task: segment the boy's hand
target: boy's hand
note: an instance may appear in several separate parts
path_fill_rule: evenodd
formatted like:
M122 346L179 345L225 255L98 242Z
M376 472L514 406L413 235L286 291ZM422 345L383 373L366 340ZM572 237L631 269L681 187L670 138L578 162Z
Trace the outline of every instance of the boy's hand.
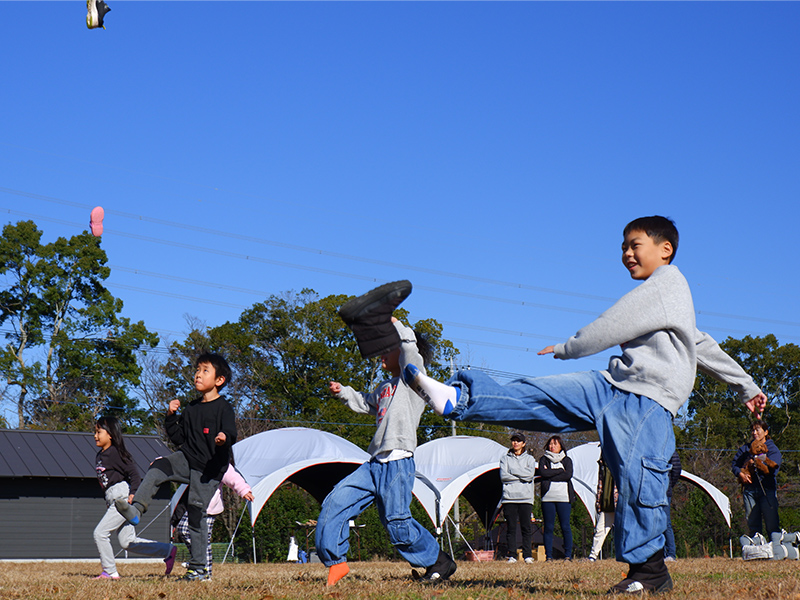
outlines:
M167 415L172 415L176 413L180 408L180 400L176 399L175 399L171 401L170 402L168 408Z
M340 383L339 382L331 381L329 384L329 388L332 394L337 394L341 391L342 387Z
M251 502L254 501L254 496L252 492L249 492L243 496L243 498Z
M759 419L762 417L762 414L766 407L767 401L767 396L762 392L761 392L752 398L745 404L750 411Z
M749 473L743 469L744 470L741 470L738 476L739 481L743 484L751 484L752 482L751 478Z
M134 494L130 494L128 498L128 502L129 504L133 504L134 498Z
M224 432L219 432L215 438L215 443L217 446L221 446L225 444L227 438Z
M554 358L558 359L561 357L555 356L555 350L553 345L550 345L541 350L537 353L539 355L554 354Z

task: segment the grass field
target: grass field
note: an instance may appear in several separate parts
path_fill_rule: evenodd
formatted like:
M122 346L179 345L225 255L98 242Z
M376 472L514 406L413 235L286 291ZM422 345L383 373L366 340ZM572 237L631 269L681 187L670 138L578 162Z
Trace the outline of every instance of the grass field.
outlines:
M164 577L158 564L119 564L122 579L115 581L97 581L91 578L99 572L99 564L83 563L3 563L0 567L0 599L112 600L154 600L171 599L258 600L327 598L364 600L397 599L465 600L490 599L574 599L604 597L607 589L622 578L626 566L609 559L595 563L559 561L529 565L523 564L459 562L457 572L449 582L433 586L413 582L408 564L394 562L353 562L350 575L329 591L324 588L327 570L320 564L237 564L215 565L213 582L179 582L183 569L176 567L174 576ZM660 597L667 599L692 599L736 600L745 598L800 600L800 561L748 561L715 558L711 559L682 559L670 566L676 590Z

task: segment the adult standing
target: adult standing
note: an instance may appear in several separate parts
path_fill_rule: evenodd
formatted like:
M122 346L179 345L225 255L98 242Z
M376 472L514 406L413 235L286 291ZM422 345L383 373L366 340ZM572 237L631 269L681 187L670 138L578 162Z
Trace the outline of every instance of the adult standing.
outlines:
M671 504L673 493L673 488L679 480L682 470L682 465L676 449L670 460L671 467L667 492L667 527L665 531L665 546L664 550L665 558L665 562L674 562L677 558L676 547L674 533L671 521Z
M502 504L507 527L506 537L508 552L508 562L512 563L517 561L516 554L517 547L516 542L517 521L519 522L522 538L522 554L526 563L533 563L532 550L532 525L531 518L533 498L533 482L536 466L534 458L526 450L526 437L521 433L515 431L510 438L511 446L507 454L502 457L499 464L500 476L503 486Z
M765 538L770 539L771 532L780 532L778 508L776 475L782 462L781 453L769 435L767 424L762 419L756 419L751 426L752 441L748 444L744 444L737 450L732 463L732 471L741 484L745 513L750 537L760 532L765 534ZM762 518L766 531L762 532Z
M594 562L599 558L603 544L614 523L616 505L618 498L618 491L610 471L606 466L602 454L598 462L599 467L598 474L598 482L596 496L596 522L592 546L588 560Z
M561 527L564 544L564 552L566 560L572 560L573 541L570 523L571 504L574 499L574 491L572 482L573 470L573 464L559 435L553 435L544 446L545 453L539 462L539 474L541 478L541 494L544 529L543 533L546 556L547 560L553 560L553 541L556 515Z

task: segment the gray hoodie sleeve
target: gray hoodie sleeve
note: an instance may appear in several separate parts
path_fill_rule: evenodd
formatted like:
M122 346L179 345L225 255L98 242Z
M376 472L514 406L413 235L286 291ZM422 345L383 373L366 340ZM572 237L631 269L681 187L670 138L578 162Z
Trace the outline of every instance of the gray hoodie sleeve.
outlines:
M743 403L748 401L761 392L760 388L756 385L752 378L737 362L721 349L717 342L707 334L697 330L697 366L700 371L720 381L729 385Z
M375 407L376 403L375 392L366 393L359 392L348 386L342 386L341 391L336 395L345 405L356 413L369 414L376 415Z

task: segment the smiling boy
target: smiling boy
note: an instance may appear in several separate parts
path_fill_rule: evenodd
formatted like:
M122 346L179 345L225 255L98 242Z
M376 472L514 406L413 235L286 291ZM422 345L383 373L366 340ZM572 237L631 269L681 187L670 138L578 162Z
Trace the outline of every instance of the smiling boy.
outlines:
M502 386L480 371L461 370L445 385L408 366L404 371L405 380L439 413L455 420L499 423L519 429L557 432L597 430L606 463L618 485L619 498L615 515L617 561L629 563L629 575L611 589L612 593L666 592L674 587L664 561L667 496L670 462L675 446L672 419L690 395L698 369L730 385L750 410L760 416L767 399L748 374L709 336L697 330L691 293L684 277L672 263L678 246L678 233L672 220L656 216L634 219L623 231L622 260L632 279L643 282L566 342L542 349L540 355L553 354L558 360L588 356L618 345L622 354L611 358L607 370L517 380Z
M188 526L191 542L191 554L188 571L183 579L192 581L208 579L206 559L208 537L206 510L230 462L231 447L236 441L237 435L234 410L219 392L231 379L231 370L225 359L218 354L204 353L197 358L194 384L201 397L193 401L179 414L180 400L174 399L169 404L165 420L165 428L169 438L181 450L153 462L131 503L124 498L116 501L117 510L132 524L136 524L163 483L170 481L188 484Z

